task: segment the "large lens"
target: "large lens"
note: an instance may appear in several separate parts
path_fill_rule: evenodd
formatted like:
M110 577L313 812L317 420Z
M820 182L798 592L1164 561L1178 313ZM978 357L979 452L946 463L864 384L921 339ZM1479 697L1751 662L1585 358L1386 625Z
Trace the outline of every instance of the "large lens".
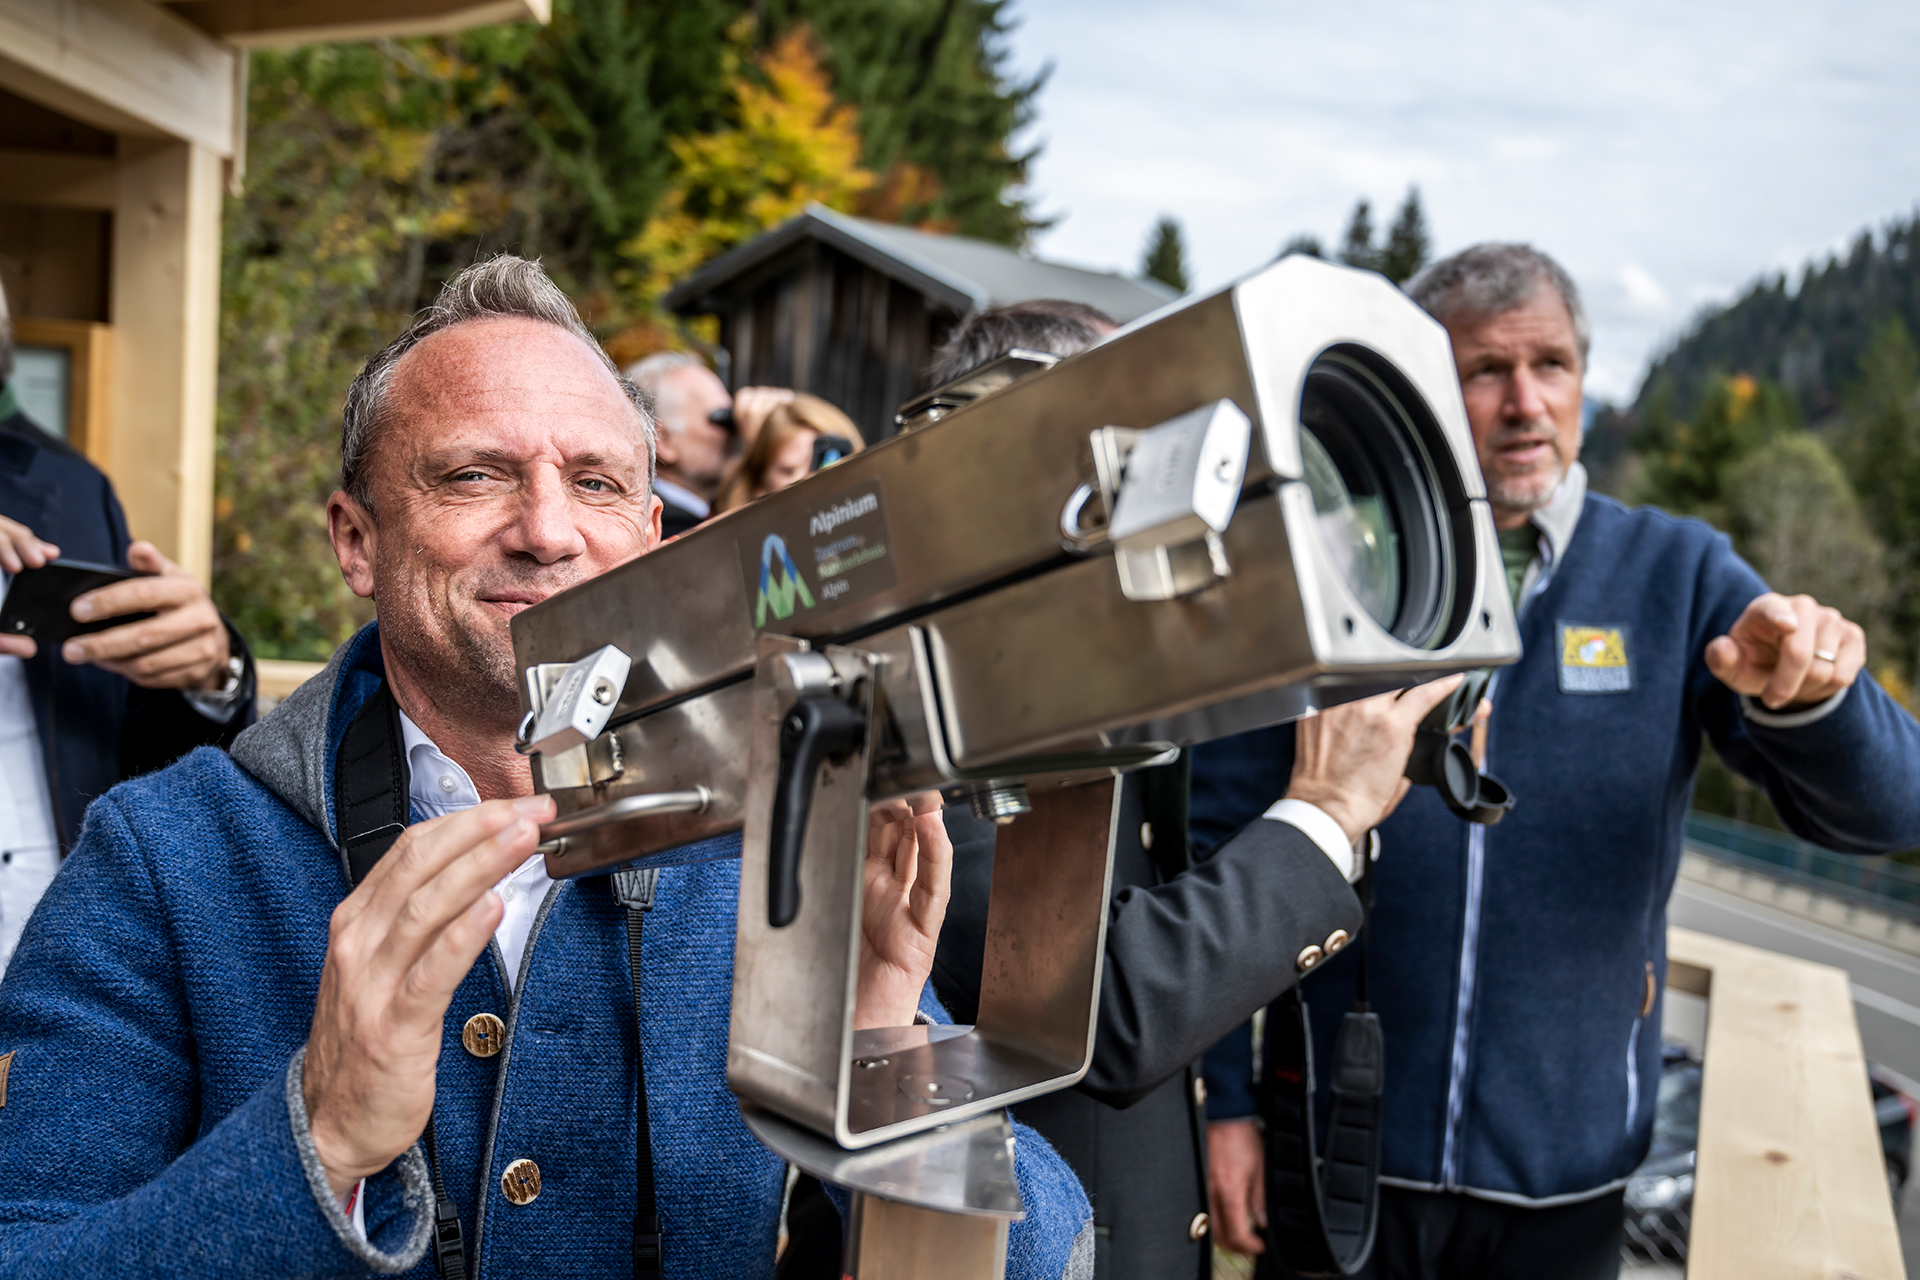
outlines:
M1363 607L1384 628L1406 643L1424 647L1440 641L1452 604L1454 559L1442 516L1443 498L1418 423L1429 416L1415 394L1379 356L1358 347L1340 346L1323 353L1308 370L1300 410L1304 478L1313 498L1321 538L1328 554Z

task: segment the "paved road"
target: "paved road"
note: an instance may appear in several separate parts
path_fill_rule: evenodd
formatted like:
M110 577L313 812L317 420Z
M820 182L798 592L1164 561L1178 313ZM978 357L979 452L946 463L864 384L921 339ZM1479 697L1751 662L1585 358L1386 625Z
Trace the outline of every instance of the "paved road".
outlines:
M1715 936L1846 969L1852 978L1856 1012L1866 1057L1915 1083L1909 1092L1920 1092L1920 960L1774 908L1683 879L1678 883L1669 905L1669 922Z

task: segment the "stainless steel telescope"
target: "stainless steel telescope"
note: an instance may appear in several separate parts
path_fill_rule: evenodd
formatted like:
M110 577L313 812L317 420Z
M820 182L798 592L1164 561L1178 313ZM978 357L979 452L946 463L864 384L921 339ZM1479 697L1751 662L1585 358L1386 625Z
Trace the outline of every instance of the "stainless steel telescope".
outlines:
M1078 1080L1091 1052L1118 776L1186 745L1294 718L1318 706L1519 657L1518 639L1446 333L1382 277L1292 256L1225 289L1145 318L1089 350L942 411L932 420L522 613L511 624L525 697L522 744L561 815L547 830L547 868L557 878L686 860L690 843L745 830L729 1081L742 1098L854 1150L983 1113ZM854 1031L850 1025L867 805L879 800L932 787L1001 821L978 1026Z

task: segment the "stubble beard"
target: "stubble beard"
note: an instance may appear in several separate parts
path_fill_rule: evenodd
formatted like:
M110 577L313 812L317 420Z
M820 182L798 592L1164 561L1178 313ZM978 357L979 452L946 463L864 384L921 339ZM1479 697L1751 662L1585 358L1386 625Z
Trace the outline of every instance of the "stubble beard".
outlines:
M1482 469L1490 505L1497 516L1527 515L1549 505L1570 468L1556 431L1546 439L1552 451L1552 462L1515 476L1503 475L1487 459L1499 460L1498 446L1516 439L1533 439L1539 436L1539 428L1530 426L1502 431L1491 440L1482 461Z
M552 594L578 578L569 574L567 582L527 582L525 576L498 570L487 577L459 575L443 594L426 580L400 580L392 593L376 592L376 606L385 642L436 707L473 725L487 725L510 734L519 719L517 671L507 619L479 598L502 580Z

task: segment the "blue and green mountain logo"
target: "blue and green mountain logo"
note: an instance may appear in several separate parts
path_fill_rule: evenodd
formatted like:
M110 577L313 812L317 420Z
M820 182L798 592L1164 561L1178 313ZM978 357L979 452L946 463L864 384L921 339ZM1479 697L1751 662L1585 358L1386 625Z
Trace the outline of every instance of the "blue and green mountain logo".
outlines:
M755 628L765 627L767 612L770 606L776 619L785 620L794 613L796 595L801 604L810 609L815 607L815 602L782 538L776 534L769 534L763 543L758 593L755 608ZM780 580L776 582L774 575L776 558L782 571Z

